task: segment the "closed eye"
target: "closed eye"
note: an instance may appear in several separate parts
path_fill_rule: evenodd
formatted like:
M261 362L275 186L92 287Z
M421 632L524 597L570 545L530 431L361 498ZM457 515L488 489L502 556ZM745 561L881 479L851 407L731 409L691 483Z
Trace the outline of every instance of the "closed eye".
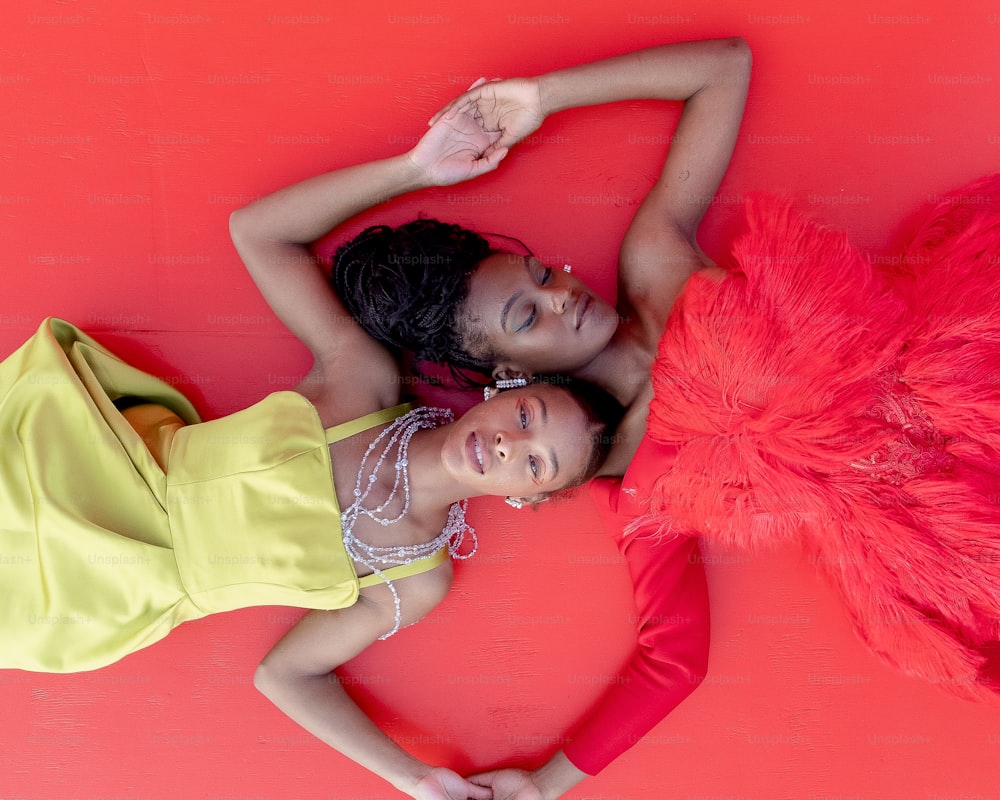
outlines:
M523 261L525 269L532 277L538 285L545 286L551 281L552 269L548 267L544 267L538 260L530 256L524 256Z
M537 315L537 305L531 304L529 313L523 322L515 328L515 332L519 332L528 329L533 325Z

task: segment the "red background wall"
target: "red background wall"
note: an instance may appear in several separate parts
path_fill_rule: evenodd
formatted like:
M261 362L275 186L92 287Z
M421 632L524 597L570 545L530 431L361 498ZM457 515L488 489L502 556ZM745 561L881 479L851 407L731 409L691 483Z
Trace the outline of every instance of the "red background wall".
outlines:
M481 7L451 0L411 7L401 2L177 3L7 0L0 36L0 228L5 256L0 294L0 354L14 349L47 314L72 319L132 360L184 387L208 416L235 410L296 381L307 366L306 354L267 310L227 240L227 216L235 206L308 174L400 151L416 140L431 112L479 75L529 74L664 41L739 34L753 45L755 70L745 122L729 175L704 226L703 245L710 254L723 254L745 194L760 189L788 193L818 218L845 229L876 258L889 258L916 210L939 194L999 166L1000 126L997 98L1000 7L990 2L757 3L752 12L736 0L559 4L518 0ZM801 555L791 550L752 556L713 550L706 553L714 617L711 673L705 685L627 755L569 796L605 800L652 798L988 798L998 796L1000 721L996 715L885 669L855 640L833 596ZM518 514L493 501L474 503L482 553L459 569L455 592L428 621L371 650L345 671L354 692L385 728L422 756L464 770L543 759L609 680L630 646L632 625L627 572L581 498ZM0 798L379 798L392 796L391 788L298 730L252 689L256 661L300 615L292 609L240 611L185 626L164 642L103 671L68 677L0 671ZM677 109L637 102L568 112L552 119L487 179L381 205L367 219L402 221L421 211L484 229L516 234L552 264L570 261L599 288L611 292L617 246L637 203L658 171Z

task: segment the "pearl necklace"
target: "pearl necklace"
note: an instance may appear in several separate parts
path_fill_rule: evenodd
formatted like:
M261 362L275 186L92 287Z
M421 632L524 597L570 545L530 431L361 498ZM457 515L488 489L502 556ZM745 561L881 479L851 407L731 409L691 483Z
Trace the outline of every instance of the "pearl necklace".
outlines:
M401 626L401 605L397 589L382 570L394 566L401 566L429 556L447 545L452 559L469 559L479 549L475 530L465 522L467 499L451 505L444 529L436 538L420 544L384 547L374 546L355 537L353 531L357 519L363 514L384 527L397 522L405 516L410 506L410 492L407 455L410 441L416 430L434 428L454 421L451 410L424 407L414 409L394 420L369 445L360 463L354 491L354 502L342 512L342 527L345 549L352 559L368 568L386 583L392 593L395 610L395 623L392 630L379 638L386 639L395 634ZM376 482L379 471L392 449L396 451L394 484L386 500L374 508L365 508L364 503ZM392 519L382 515L397 496L402 485L403 502L401 511ZM364 481L366 465L377 447L384 441L382 452ZM458 555L467 531L472 536L472 551L463 555Z

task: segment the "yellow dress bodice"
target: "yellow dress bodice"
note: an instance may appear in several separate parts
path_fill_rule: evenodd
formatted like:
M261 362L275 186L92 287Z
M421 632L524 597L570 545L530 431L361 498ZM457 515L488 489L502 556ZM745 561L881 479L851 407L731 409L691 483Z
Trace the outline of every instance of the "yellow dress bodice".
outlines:
M176 624L212 613L257 605L284 605L321 610L352 605L366 579L359 580L344 547L328 443L394 419L406 408L393 407L326 431L312 405L297 392L277 392L239 413L202 423L190 403L176 389L125 363L67 322L48 319L30 340L0 364L0 575L6 600L0 604L0 667L63 672L98 668L165 636ZM185 424L167 425L163 451L149 445L113 405L122 396L136 396L168 408ZM392 577L432 568L447 558L446 549Z

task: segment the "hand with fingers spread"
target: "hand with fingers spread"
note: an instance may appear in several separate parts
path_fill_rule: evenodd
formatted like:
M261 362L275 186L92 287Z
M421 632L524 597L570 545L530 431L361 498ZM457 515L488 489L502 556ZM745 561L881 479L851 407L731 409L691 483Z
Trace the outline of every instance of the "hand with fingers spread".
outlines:
M421 779L417 783L412 795L417 800L492 800L494 794L488 787L475 784L469 781L452 771L444 768L434 768Z
M447 110L438 114L427 132L407 155L427 176L432 185L447 186L477 177L495 169L507 152L507 148L499 145L500 133L487 130L479 121L474 103L470 101L451 103Z
M470 103L475 109L475 114L484 132L498 134L499 138L493 146L497 149L510 147L538 129L547 115L543 108L539 80L532 78L519 78L488 81L481 77L464 93L447 105L430 120L429 124L433 126L437 121L457 107L467 107Z

